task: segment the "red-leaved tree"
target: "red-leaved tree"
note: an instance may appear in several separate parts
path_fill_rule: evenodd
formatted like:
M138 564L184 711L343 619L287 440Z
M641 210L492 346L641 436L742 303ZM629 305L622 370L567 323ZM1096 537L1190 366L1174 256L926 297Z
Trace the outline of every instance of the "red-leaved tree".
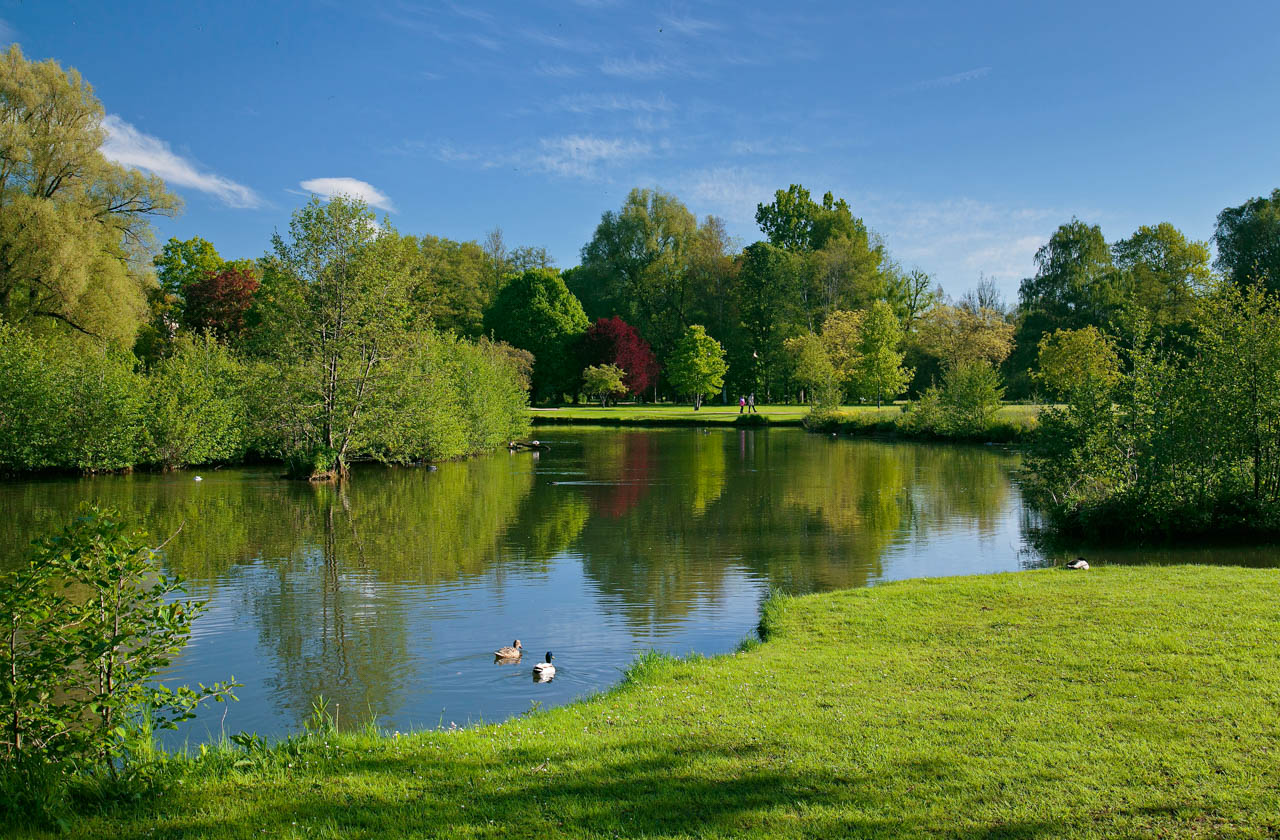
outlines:
M601 318L589 327L583 339L582 348L583 366L610 364L616 365L626 372L623 382L631 393L639 395L656 383L660 368L648 342L641 337L635 328L618 317Z
M233 340L242 336L245 328L245 316L260 285L254 270L250 266L229 264L219 271L206 273L204 277L188 285L184 291L183 326L197 332L211 332L221 340Z

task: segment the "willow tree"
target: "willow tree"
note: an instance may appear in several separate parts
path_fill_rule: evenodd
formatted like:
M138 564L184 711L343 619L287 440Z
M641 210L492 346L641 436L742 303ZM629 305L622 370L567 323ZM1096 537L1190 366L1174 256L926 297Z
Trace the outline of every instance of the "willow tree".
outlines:
M112 163L99 151L106 137L103 106L75 70L65 70L54 61L30 62L15 44L0 56L0 319L33 327L46 324L129 343L147 314L152 216L175 214L180 204L158 178Z

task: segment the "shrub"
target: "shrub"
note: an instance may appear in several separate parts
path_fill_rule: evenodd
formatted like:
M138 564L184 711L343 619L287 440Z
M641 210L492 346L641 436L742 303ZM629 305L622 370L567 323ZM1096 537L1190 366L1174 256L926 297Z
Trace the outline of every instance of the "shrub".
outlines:
M969 361L957 365L947 370L941 387L931 387L909 406L899 422L905 434L965 439L985 438L992 432L996 412L1000 409L1003 392L998 372L986 361Z
M173 354L158 363L149 376L146 420L149 460L168 468L194 464L233 461L242 457L246 447L245 400L241 390L244 368L230 351L211 337L177 339Z
M120 779L137 756L148 751L151 743L140 741L137 733L172 727L191 717L201 701L232 699L233 682L170 689L153 679L187 643L192 622L204 608L202 602L173 600L182 590L182 581L159 570L143 533L129 533L116 513L88 507L59 534L38 543L28 565L0 578L0 635L0 717L3 721L0 739L6 787L21 794L8 807L22 809L57 801L48 791L74 773Z

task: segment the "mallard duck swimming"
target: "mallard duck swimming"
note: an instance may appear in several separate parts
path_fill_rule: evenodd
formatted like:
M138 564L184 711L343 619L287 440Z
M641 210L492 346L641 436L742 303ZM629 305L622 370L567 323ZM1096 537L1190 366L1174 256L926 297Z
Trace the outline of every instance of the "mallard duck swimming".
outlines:
M545 662L537 663L533 669L533 677L535 681L540 682L550 681L555 676L556 668L552 663L553 655L549 650L546 654Z
M522 646L520 640L516 639L511 646L502 647L494 651L495 658L500 659L519 659L522 655Z

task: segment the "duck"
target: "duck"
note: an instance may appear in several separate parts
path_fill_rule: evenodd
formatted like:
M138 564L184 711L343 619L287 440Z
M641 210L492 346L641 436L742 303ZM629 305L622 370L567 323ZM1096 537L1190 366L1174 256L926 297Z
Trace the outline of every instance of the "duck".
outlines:
M1090 567L1088 562L1082 557L1077 557L1076 559L1066 564L1066 569L1079 570L1088 570Z
M496 659L519 659L522 655L522 645L519 639L515 639L512 645L503 647L498 649L493 652Z
M544 662L538 663L533 667L533 677L536 682L547 682L554 678L556 671L556 667L552 664L553 656L552 652L548 651Z

